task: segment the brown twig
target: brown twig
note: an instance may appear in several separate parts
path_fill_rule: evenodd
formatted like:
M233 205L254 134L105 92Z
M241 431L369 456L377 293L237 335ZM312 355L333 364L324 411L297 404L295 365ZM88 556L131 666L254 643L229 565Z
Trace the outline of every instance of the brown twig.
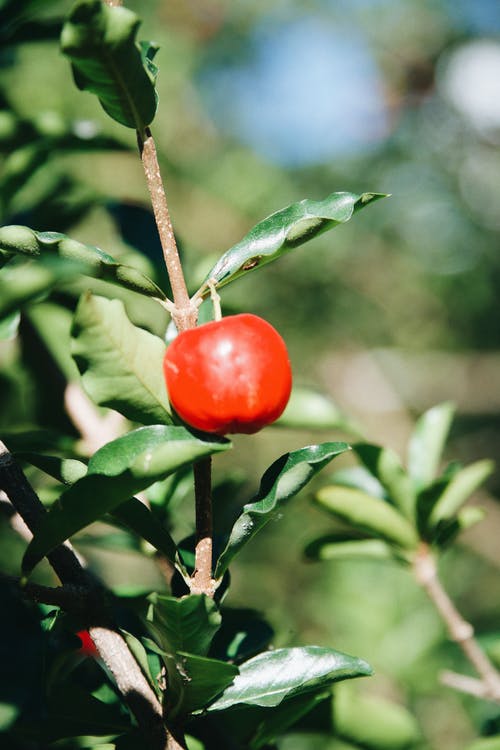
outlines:
M413 563L415 578L426 592L441 617L447 628L450 638L459 645L465 655L479 676L484 689L483 696L493 701L500 703L500 674L491 662L474 637L474 630L472 625L464 619L443 587L439 578L435 560L427 544L422 543Z
M215 590L215 582L212 577L213 535L212 503L211 492L211 457L198 461L193 467L195 487L196 522L195 570L192 578L191 593L203 593L213 598Z
M197 306L191 303L187 288L171 221L163 183L161 176L155 143L148 127L144 135L138 134L139 149L155 218L174 299L174 306L171 312L178 331L182 331L195 326L197 318Z
M90 596L101 597L102 610L100 614L100 623L97 619L88 627L100 656L107 666L146 739L151 750L179 750L186 747L168 731L163 721L162 708L157 697L128 648L124 640L111 621L105 606L105 591L92 575L82 568L78 559L70 547L62 545L51 552L48 559L63 585L77 586L85 588ZM46 515L45 509L17 462L0 440L0 490L3 490L18 513L23 519L31 532L35 533Z

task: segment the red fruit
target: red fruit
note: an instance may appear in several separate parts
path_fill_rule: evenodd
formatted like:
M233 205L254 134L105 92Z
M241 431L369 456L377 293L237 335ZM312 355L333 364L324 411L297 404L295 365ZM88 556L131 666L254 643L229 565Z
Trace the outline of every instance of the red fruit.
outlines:
M88 631L86 630L82 630L75 633L80 639L81 643L80 652L85 655L94 657L98 657L98 652L94 643Z
M168 348L164 358L164 374L171 404L181 419L196 429L222 435L229 433L253 433L276 420L284 410L290 395L292 378L290 364L285 344L278 332L266 321L252 314L240 314L209 323L180 333Z

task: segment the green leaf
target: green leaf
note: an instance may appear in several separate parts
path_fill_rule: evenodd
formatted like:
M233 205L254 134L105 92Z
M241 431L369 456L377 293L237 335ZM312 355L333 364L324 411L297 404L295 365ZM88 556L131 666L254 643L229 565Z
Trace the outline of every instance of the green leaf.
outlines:
M217 563L215 575L217 579L222 577L230 562L240 549L264 526L279 512L286 502L294 496L326 465L334 458L350 449L346 443L336 442L317 444L285 454L272 464L262 477L259 491L255 499L243 507L243 511L234 524L227 543Z
M144 675L153 689L157 692L159 692L158 686L151 672L150 665L148 659L148 653L143 643L137 638L130 633L122 629L120 631L132 654L139 665Z
M408 472L418 488L427 486L436 476L444 447L455 411L453 404L449 402L445 402L430 409L423 414L417 422L408 445Z
M335 690L332 703L333 719L333 731L340 737L368 750L406 750L421 739L421 733L415 719L405 707L373 695L364 695L353 689L353 685L341 684Z
M391 554L390 550L384 541L367 537L363 538L358 534L342 532L333 532L313 540L307 545L304 552L307 558L314 560L346 559L358 557L366 557L384 559L391 559Z
M196 655L178 652L175 659L168 655L165 660L167 668L169 689L167 711L168 719L191 713L203 709L229 686L238 674L238 667L229 663Z
M1 320L0 321L0 340L9 340L14 339L17 335L21 317L19 311L14 311L9 315Z
M443 493L435 504L430 515L429 522L431 526L435 526L439 521L453 518L459 509L463 504L494 471L494 464L492 461L485 459L476 462L455 473Z
M70 334L73 316L72 311L58 304L48 301L29 306L26 312L29 319L35 328L40 338L68 382L76 382L79 378L79 374L70 352Z
M39 232L25 226L9 225L0 228L0 250L9 255L20 255L32 258L46 258L57 257L74 261L80 264L82 273L112 283L118 284L126 288L144 295L161 299L165 299L165 294L155 283L140 271L131 266L120 263L99 248L91 245L87 245L74 240L59 232Z
M217 658L238 663L253 656L257 653L266 649L269 645L274 634L272 627L254 610L223 608L222 613L222 624L215 636L210 649L210 655Z
M84 462L74 459L49 456L41 454L28 452L17 452L16 457L21 460L25 461L36 467L64 484L71 485L87 474L87 466Z
M283 701L295 696L325 687L337 681L371 674L372 670L368 664L362 660L328 648L310 646L308 647L284 648L265 652L240 665L240 673L235 679L233 684L225 690L222 696L209 707L209 711L224 710L234 705L243 704L271 707L277 706Z
M357 429L328 396L311 388L296 386L292 390L291 397L285 410L275 425L289 428L308 429L334 429L357 433Z
M409 518L413 517L415 498L415 491L409 478L402 466L398 456L394 451L376 445L364 443L353 444L353 449L363 464L381 484L387 492L389 500Z
M254 227L241 241L226 252L207 275L207 280L214 279L220 287L250 271L276 259L286 252L322 233L350 219L354 212L374 201L385 196L381 194L367 193L359 195L346 192L332 194L323 200L317 201L306 199L291 205L269 216Z
M451 544L460 533L482 521L485 517L485 511L481 508L474 506L466 507L459 511L456 517L450 520L441 520L436 527L433 541L440 546L444 547Z
M132 324L127 316L122 302L93 295L89 292L81 297L75 314L72 331L72 353L81 374L84 388L95 403L115 409L131 420L146 424L171 423L168 398L163 373L163 361L165 346L160 338Z
M51 259L51 262L37 263L30 263L4 268L0 278L0 320L10 317L25 305L42 297L58 284L72 279L82 273L82 264L66 259Z
M347 523L356 529L366 532L387 542L405 549L414 549L418 542L418 538L412 526L397 510L382 499L375 498L359 490L337 486L328 486L321 489L315 497L315 501L323 508L336 517Z
M325 690L319 692L296 696L285 701L271 709L262 709L246 707L242 710L255 712L259 711L258 715L253 716L253 725L254 729L253 736L248 746L252 750L258 750L262 748L268 748L272 743L317 706L322 703L329 694Z
M159 644L165 652L173 655L179 651L192 653L201 656L206 656L213 638L221 623L221 616L214 601L204 595L189 595L179 599L154 593L149 596L150 605L148 613L148 619L149 627L155 635Z
M156 115L157 99L155 90L156 68L151 61L157 48L147 42L140 45L135 41L140 21L133 12L123 7L109 7L99 0L79 0L73 8L62 30L61 41L62 51L71 59L75 82L79 88L96 94L104 110L114 119L127 127L134 128L142 134Z
M117 506L111 513L112 517L122 523L144 539L163 555L166 559L180 571L183 576L187 575L174 541L166 529L150 510L137 498L132 498Z
M23 572L28 573L49 552L78 531L117 507L135 494L186 465L217 452L227 449L231 444L225 440L208 441L195 436L183 427L156 425L137 429L105 445L90 459L87 474L62 494L59 500L45 518L26 551L23 563Z

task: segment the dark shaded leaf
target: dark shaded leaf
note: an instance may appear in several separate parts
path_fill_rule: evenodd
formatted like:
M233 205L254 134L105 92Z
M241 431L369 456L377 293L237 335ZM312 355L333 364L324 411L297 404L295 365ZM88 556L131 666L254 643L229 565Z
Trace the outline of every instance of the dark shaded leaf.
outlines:
M354 212L374 201L385 196L381 194L369 193L358 195L346 192L332 194L323 200L317 201L306 199L291 205L269 216L254 227L241 241L226 252L208 274L207 279L214 279L219 287L224 285L250 271L276 259L286 252L322 233L350 219Z
M63 28L61 39L62 50L71 60L76 84L80 89L89 91L97 95L104 110L119 123L143 133L155 116L157 101L155 89L156 69L152 61L156 48L148 43L138 44L135 40L140 21L133 12L123 7L110 7L99 0L80 0L74 6Z
M240 549L264 526L276 515L286 502L294 496L326 465L335 457L349 450L347 443L331 442L306 447L286 454L273 463L262 477L259 491L255 499L243 507L243 511L234 524L229 536L228 542L217 563L215 577L221 579L230 562Z
M168 695L167 716L173 719L203 709L230 685L238 674L238 667L226 662L190 654L178 652L175 658L170 656L164 657L168 673L168 681L170 691Z
M222 613L222 624L214 638L209 652L211 657L238 663L243 660L247 659L266 648L270 643L274 633L270 625L254 610L223 608Z
M213 638L220 626L221 618L218 608L213 600L204 595L189 595L179 599L154 593L149 596L150 605L148 613L148 619L149 627L155 635L159 644L164 651L173 655L179 651L186 652L201 656L206 656Z

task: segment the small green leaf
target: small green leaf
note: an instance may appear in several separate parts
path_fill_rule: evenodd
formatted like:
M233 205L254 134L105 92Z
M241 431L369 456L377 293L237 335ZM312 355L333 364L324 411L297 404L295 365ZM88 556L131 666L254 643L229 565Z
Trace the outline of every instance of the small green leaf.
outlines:
M143 133L156 114L157 98L155 90L156 68L151 61L157 48L149 43L138 44L135 40L140 21L133 12L123 7L110 7L99 0L80 0L74 6L62 30L61 41L62 50L71 60L76 84L79 88L96 94L104 110L114 119L127 127L133 128Z
M250 271L276 259L286 252L304 243L321 233L349 220L354 212L374 201L385 196L381 194L367 193L359 195L346 192L332 194L323 200L317 201L306 199L291 205L269 216L254 227L241 241L226 252L208 274L207 279L214 279L220 287Z
M345 487L335 486L328 486L321 489L315 497L316 502L327 511L356 529L366 532L387 542L405 549L414 549L418 542L417 536L411 525L397 510L382 499L372 497L361 491Z
M300 449L284 455L272 464L262 477L259 491L255 499L243 507L243 511L234 524L225 548L217 563L215 575L217 579L222 577L230 562L240 549L264 526L278 513L285 503L299 492L313 477L317 473L334 458L350 449L346 443L336 442L329 442Z
M149 596L150 605L148 613L148 619L149 627L155 635L159 644L165 652L173 655L179 651L192 653L201 656L206 656L213 638L221 623L221 616L215 602L211 599L204 595L189 595L179 599L154 593Z
M63 258L80 264L81 273L120 285L131 290L147 296L165 299L165 294L154 282L141 272L133 267L120 263L99 248L91 245L86 245L70 238L60 232L39 232L25 226L9 225L0 228L0 251L8 255L20 255L32 258Z
M21 317L19 311L14 311L9 315L1 320L0 321L0 340L9 340L14 339L17 335Z
M81 374L84 388L95 403L115 409L131 420L146 424L171 423L168 398L163 375L163 361L165 346L160 338L132 324L127 316L122 302L93 295L89 292L81 297L75 314L72 331L72 353Z
M361 461L386 490L388 495L388 499L409 518L413 517L415 498L415 493L411 481L402 466L398 456L394 451L373 444L359 443L352 446Z
M371 674L372 670L367 663L356 657L352 657L332 649L315 646L284 648L262 653L239 666L240 673L235 679L233 684L225 690L222 696L209 707L208 711L220 711L239 704L245 704L266 707L274 707L289 698L325 687L337 681Z
M27 549L23 562L23 571L28 574L37 563L55 547L89 524L115 509L129 498L159 480L199 459L228 448L232 445L226 439L207 441L197 437L183 427L156 425L137 429L105 445L90 459L87 474L63 493L44 520Z
M196 655L178 652L175 659L169 655L165 659L168 675L169 692L167 696L167 717L172 719L203 709L229 686L238 674L238 667L229 663Z
M436 476L444 447L455 411L453 404L449 402L445 402L426 411L417 422L408 446L408 472L418 488L427 486Z
M485 459L474 463L457 472L451 480L437 502L436 502L430 515L429 522L431 526L435 526L439 521L453 518L459 509L466 501L491 474L494 470L494 462Z
M284 412L275 425L289 428L308 429L332 429L350 432L358 432L355 427L328 396L311 388L296 386L292 389L290 400Z
M350 559L358 557L366 557L382 559L391 559L391 554L390 549L384 541L368 537L362 538L359 534L340 532L334 532L318 538L309 543L306 547L304 552L307 558L313 560Z

